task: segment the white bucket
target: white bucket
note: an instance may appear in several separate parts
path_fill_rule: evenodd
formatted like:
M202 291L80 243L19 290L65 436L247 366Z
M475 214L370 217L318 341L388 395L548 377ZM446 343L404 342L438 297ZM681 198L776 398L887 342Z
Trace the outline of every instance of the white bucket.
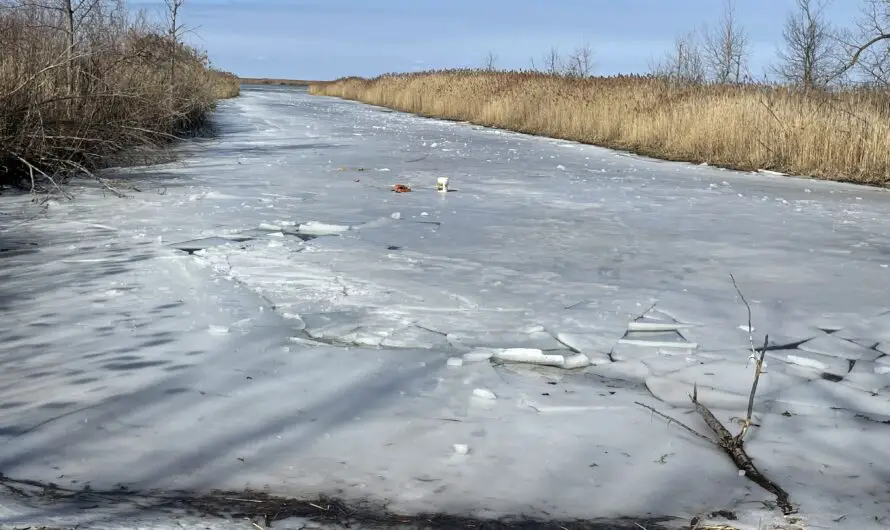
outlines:
M442 192L447 192L448 188L449 178L447 177L438 177L436 185L437 191Z

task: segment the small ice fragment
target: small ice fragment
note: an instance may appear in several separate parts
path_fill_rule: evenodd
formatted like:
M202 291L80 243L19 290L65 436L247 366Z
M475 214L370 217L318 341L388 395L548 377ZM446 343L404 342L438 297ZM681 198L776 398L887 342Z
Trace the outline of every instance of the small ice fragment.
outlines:
M451 357L446 361L446 365L449 367L461 367L463 364L463 359L459 357Z
M425 212L421 212L420 216L428 216L429 214L430 213L423 211Z
M453 444L453 449L456 454L464 455L468 454L469 450L469 446L466 444Z
M472 395L477 398L489 400L496 400L497 398L495 394L490 390L482 388L477 388L473 390Z
M564 170L566 169L565 166L564 166L560 164L561 165L557 165L557 169L560 170Z
M224 326L212 325L211 324L208 328L209 333L216 333L220 334L229 332L229 328Z
M738 472L738 476L742 477L746 475L746 472L743 470L739 470Z
M592 364L588 356L582 353L572 355L564 358L563 367L566 369L570 369L581 368L586 367Z
M755 329L753 326L749 329L748 325L746 324L742 324L738 326L739 329L743 331L751 331L751 332L756 331L756 327Z
M824 363L817 360L795 355L787 355L786 358L789 363L795 364L801 366L815 369L824 371L828 369L828 366Z
M391 218L395 220L397 220L401 219L402 216L400 212L395 212L391 214Z

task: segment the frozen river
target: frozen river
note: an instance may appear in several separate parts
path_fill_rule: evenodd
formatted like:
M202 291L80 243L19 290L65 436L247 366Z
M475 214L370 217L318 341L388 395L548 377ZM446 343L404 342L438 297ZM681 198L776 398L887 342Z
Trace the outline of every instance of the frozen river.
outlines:
M116 172L140 190L117 199L89 185L75 186L76 201L52 201L44 211L15 196L0 199L0 319L0 473L73 487L195 490L252 488L300 498L329 493L347 501L367 500L399 513L439 512L488 517L526 515L543 518L667 517L687 522L698 514L732 510L739 526L782 518L769 504L775 497L744 478L723 453L633 403L638 400L707 432L688 402L692 386L725 424L745 413L752 374L746 309L732 285L731 272L752 308L755 343L768 333L772 342L746 448L763 472L787 490L807 525L856 529L883 528L890 519L890 216L890 193L875 189L651 160L600 148L417 117L289 89L247 87L241 97L219 105L219 137L186 143L176 162ZM12 507L0 524L33 521L33 511ZM451 192L435 191L438 176L449 176ZM635 332L641 323L680 331ZM412 187L411 193L393 193L398 182Z

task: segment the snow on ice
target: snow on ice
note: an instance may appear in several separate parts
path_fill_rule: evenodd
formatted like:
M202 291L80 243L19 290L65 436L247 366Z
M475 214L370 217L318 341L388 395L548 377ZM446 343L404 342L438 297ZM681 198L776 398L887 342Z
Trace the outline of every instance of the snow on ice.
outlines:
M266 87L219 105L220 136L186 143L177 162L112 172L143 190L125 199L109 198L88 182L77 187L76 200L42 208L21 197L3 197L0 266L0 472L12 476L76 486L210 490L254 488L296 497L323 494L385 503L393 511L578 518L665 516L687 522L698 514L730 509L741 527L782 520L770 494L746 479L722 452L635 404L640 401L707 433L688 401L692 388L727 426L744 416L753 372L746 312L728 276L733 273L751 306L755 343L772 336L746 448L761 470L789 492L803 527L878 529L890 521L888 458L890 431L890 322L886 294L890 195L879 190L656 161L580 145L406 115L287 89ZM37 513L6 503L0 524L41 522ZM459 186L438 194L436 179L446 174ZM412 193L392 194L392 180L411 185Z

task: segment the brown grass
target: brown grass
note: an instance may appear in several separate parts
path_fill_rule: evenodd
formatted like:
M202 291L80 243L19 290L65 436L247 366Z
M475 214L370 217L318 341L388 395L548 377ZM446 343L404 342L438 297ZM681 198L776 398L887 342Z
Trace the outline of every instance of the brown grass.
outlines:
M138 146L162 144L203 126L217 99L239 95L239 83L234 75L211 69L206 55L168 38L163 28L154 27L127 13L123 6L100 1L77 28L75 49L69 55L69 36L61 10L48 7L24 7L9 0L0 0L0 96L0 183L47 188L69 176L101 168L110 155Z
M819 178L875 185L890 184L890 94L864 90L810 93L772 86L683 85L650 76L627 76L581 79L527 72L492 72L476 70L449 70L406 74L390 74L371 79L352 77L309 85L311 94L341 97L430 117L472 122L476 124L615 148L663 159L701 163L744 170L766 169Z

